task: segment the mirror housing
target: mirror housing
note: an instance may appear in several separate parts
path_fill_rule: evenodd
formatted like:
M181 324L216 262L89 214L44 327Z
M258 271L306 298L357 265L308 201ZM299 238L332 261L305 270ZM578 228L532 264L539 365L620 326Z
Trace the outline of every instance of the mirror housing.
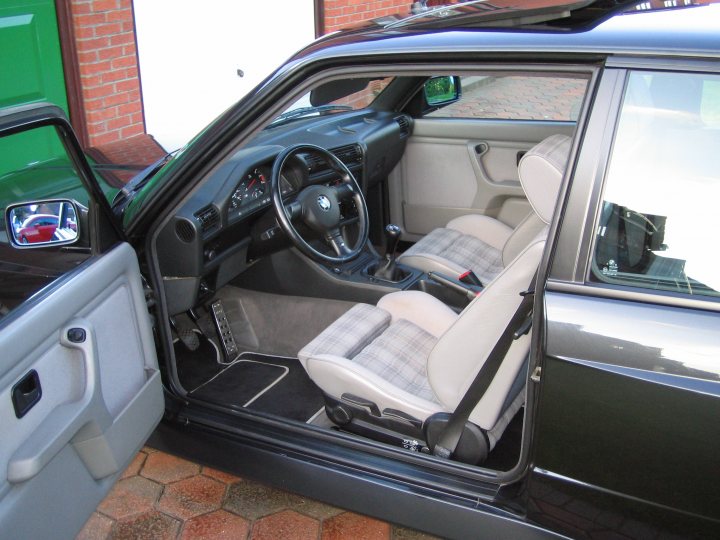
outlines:
M87 209L70 199L48 199L14 204L7 207L5 213L5 227L12 246L21 249L35 248L59 245L68 245L76 243L81 235L81 222L86 222Z
M427 107L433 110L456 102L459 100L462 95L460 77L456 76L436 76L427 80L423 86L423 93Z

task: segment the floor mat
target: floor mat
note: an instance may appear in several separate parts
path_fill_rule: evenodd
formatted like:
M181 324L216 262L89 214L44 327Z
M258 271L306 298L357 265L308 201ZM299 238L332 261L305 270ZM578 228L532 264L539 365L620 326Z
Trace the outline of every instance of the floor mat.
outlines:
M189 350L180 340L175 342L174 347L178 377L182 385L188 392L196 388L216 375L227 366L217 362L218 354L217 347L208 339L204 336L199 334L200 346L194 351Z
M209 369L205 372L210 376L197 386L184 385L189 391L189 396L237 408L244 408L263 412L306 423L324 407L323 395L319 389L310 379L297 359L264 355L257 353L244 353L229 366L220 366L213 375ZM194 374L198 374L201 370L196 368Z

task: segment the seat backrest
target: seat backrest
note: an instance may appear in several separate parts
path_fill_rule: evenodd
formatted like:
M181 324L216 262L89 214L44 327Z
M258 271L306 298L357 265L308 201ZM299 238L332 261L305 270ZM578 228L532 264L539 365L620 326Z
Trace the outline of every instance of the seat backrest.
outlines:
M456 321L441 337L428 358L427 372L430 385L443 406L450 410L454 410L518 308L521 300L520 292L528 288L542 257L548 231L571 146L571 139L562 135L554 135L538 144L523 157L519 166L521 183L531 205L543 226L504 269L460 315ZM489 388L471 415L470 420L486 430L492 429L501 415L503 405L529 350L530 337L526 335L513 343Z
M549 222L552 212L567 158L570 149L571 139L563 135L554 135L543 140L525 154L518 164L518 173L526 193L537 185L537 193L534 193L531 202L533 210L515 229L505 244L502 254L503 267L509 265L532 240ZM538 201L538 196L544 192L548 196ZM533 179L540 179L538 184L533 184Z

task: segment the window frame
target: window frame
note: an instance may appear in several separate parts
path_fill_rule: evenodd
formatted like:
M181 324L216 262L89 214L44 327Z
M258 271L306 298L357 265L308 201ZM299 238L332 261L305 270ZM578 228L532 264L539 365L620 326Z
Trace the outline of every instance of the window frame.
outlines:
M552 257L547 285L547 290L590 296L720 312L720 297L693 295L671 291L652 289L631 285L622 285L590 281L591 266L596 244L595 230L600 216L606 184L606 178L626 89L631 72L639 71L720 74L720 65L712 62L682 58L665 58L659 59L618 56L608 60L599 85L593 98L593 104L586 130L580 137L580 150L575 168L571 173L570 190L564 203L559 202L558 211L563 214L560 221L566 225L551 232L552 244Z
M56 245L45 244L19 250L9 241L8 248L22 258L62 256L66 253L68 258L86 256L82 260L75 263L69 268L64 270L59 268L48 277L47 282L24 298L0 319L0 328L25 311L65 280L66 275L75 275L77 269L84 268L98 257L126 239L104 195L91 170L83 151L63 110L56 106L45 103L36 103L3 109L0 115L0 137L6 137L44 127L54 128L70 162L75 169L82 188L87 192L89 216L87 222L88 247L62 244ZM22 265L22 261L15 262L2 259L0 263ZM28 202L24 200L16 200L8 204ZM2 208L4 221L6 208Z

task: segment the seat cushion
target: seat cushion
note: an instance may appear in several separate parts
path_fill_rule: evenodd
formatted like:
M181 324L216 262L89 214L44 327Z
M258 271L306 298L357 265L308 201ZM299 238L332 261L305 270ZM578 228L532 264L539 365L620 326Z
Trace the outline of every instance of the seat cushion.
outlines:
M446 319L443 309L449 309L425 293L404 291L391 294L396 300L388 303L389 310L365 304L358 304L332 324L299 352L298 357L313 381L327 394L339 398L345 393L357 395L376 403L381 411L387 408L401 410L419 419L424 419L442 409L429 384L426 369L426 361L438 338L426 329L402 317L404 302L400 302L406 294L409 304L414 300L429 317L436 312L442 319ZM425 302L419 302L419 296L428 296Z
M400 319L393 323L381 334L351 360L377 374L391 384L426 400L437 402L427 379L426 360L438 339L418 326L404 319Z
M481 240L474 236L448 228L439 228L432 231L409 249L399 258L400 262L424 271L437 271L455 277L471 268L483 283L487 283L496 277L503 269L502 251Z
M390 325L391 317L387 311L368 304L357 304L327 328L301 350L298 356L305 367L305 359L319 354L328 354L341 357L352 358L384 331Z

